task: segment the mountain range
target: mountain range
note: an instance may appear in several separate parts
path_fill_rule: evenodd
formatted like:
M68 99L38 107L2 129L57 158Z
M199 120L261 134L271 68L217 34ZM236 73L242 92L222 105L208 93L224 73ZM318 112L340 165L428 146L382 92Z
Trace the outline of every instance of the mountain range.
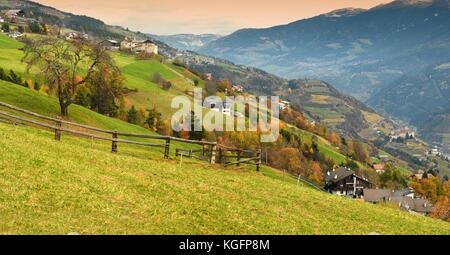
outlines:
M450 0L398 0L391 3L378 6L367 10L350 8L338 10L311 18L297 21L290 24L261 29L243 29L212 41L197 50L199 53L225 59L240 65L253 66L288 79L320 79L334 86L339 90L367 103L379 111L417 126L421 133L435 141L449 143L450 125L446 125L449 118L448 68L444 68L450 60ZM437 135L435 128L429 128L428 123L433 123L440 127Z

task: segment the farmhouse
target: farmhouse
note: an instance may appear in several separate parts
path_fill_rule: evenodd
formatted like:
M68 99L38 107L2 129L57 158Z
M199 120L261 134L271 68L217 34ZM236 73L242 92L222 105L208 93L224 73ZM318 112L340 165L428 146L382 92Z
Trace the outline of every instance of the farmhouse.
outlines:
M121 51L129 51L135 53L139 53L158 54L158 47L153 41L149 40L141 40L143 41L132 40L126 37L120 44L119 46Z
M364 189L372 187L372 183L369 182L367 178L359 177L355 172L348 168L344 167L340 167L331 171L328 171L325 177L325 185L324 189L330 193L343 196L362 197Z
M105 40L101 42L100 41L100 45L104 48L112 51L118 51L120 49L120 45L119 42L118 42L114 40Z

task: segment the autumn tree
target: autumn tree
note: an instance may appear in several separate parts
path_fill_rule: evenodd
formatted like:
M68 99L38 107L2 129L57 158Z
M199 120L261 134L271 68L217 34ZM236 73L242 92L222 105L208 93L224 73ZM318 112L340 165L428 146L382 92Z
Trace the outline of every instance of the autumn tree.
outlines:
M112 117L116 117L118 113L120 101L123 96L123 88L124 78L122 75L120 70L116 66L112 66L101 64L98 67L98 72L95 72L87 83L87 88L89 92L89 104L91 109L101 114L106 115Z
M148 126L148 128L154 131L162 131L163 127L162 116L162 114L158 112L156 106L149 110L148 109L148 114L147 116L146 123Z
M369 154L367 150L362 143L355 141L353 141L353 155L354 159L360 162L365 163L370 163L371 161Z
M87 84L97 72L107 71L117 69L107 50L100 46L81 39L72 42L68 42L52 37L40 37L36 39L25 40L24 55L22 60L27 66L27 71L36 67L43 77L51 92L55 93L59 101L61 115L68 118L68 108L75 100L79 89ZM92 81L94 86L97 85Z
M448 196L441 196L437 201L434 206L433 210L430 216L433 218L444 220L450 222L450 197Z
M402 189L406 187L407 185L407 181L398 168L397 168L392 165L388 164L386 167L385 172L380 175L379 178L380 184L383 188L396 189Z

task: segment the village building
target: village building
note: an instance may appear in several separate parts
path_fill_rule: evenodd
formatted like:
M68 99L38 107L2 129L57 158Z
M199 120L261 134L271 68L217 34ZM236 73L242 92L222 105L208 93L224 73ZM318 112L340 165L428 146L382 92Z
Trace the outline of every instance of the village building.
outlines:
M363 198L366 202L375 203L383 203L392 201L393 198L406 197L413 199L415 198L414 193L414 191L410 188L405 188L405 189L394 191L396 190L382 189L364 189L363 192Z
M3 17L1 15L0 17L0 23L4 23L5 21Z
M242 93L243 91L244 93L244 87L240 85L234 85L233 88L234 91Z
M121 51L128 51L134 53L158 54L158 47L154 41L150 40L143 40L139 41L134 39L126 38L120 43L119 47Z
M207 108L212 110L213 111L220 112L225 115L228 116L232 116L232 102L217 100L213 98L206 98L204 104L206 107Z
M378 174L381 174L385 172L385 165L383 164L375 164L374 163L373 168Z
M391 142L396 140L400 138L401 139L414 139L416 136L415 132L410 129L411 128L406 127L405 128L399 129L391 132L390 135L390 140Z
M396 205L402 210L409 211L407 212L423 215L427 215L432 212L433 206L428 200L421 198L415 198L414 191L410 188L406 188L401 190L393 191L386 189L363 189L363 198L365 202L376 203L387 203Z
M118 42L114 40L105 40L101 42L100 41L100 45L104 48L112 51L118 51L120 49L120 45L119 42Z
M364 201L372 203L379 203L386 202L390 201L392 194L391 190L383 189L364 189L363 192L363 197Z
M290 102L286 101L281 101L277 104L279 105L279 109L282 110L289 109L290 107Z
M203 75L205 80L209 81L213 80L213 76L212 73L204 73Z
M363 190L372 187L372 183L366 178L358 176L355 172L348 168L344 167L340 167L331 171L328 171L325 177L325 184L324 189L330 193L343 196L360 197L363 195Z

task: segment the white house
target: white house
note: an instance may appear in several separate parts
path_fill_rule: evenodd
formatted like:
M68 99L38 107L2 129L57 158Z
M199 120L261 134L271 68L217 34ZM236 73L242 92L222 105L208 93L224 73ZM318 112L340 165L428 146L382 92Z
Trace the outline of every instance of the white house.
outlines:
M277 104L279 105L279 109L282 110L289 109L290 107L290 102L286 101L281 101Z
M225 115L228 116L232 116L232 103L227 101L223 102L222 100L217 100L209 98L205 99L205 106L213 111L220 112Z

